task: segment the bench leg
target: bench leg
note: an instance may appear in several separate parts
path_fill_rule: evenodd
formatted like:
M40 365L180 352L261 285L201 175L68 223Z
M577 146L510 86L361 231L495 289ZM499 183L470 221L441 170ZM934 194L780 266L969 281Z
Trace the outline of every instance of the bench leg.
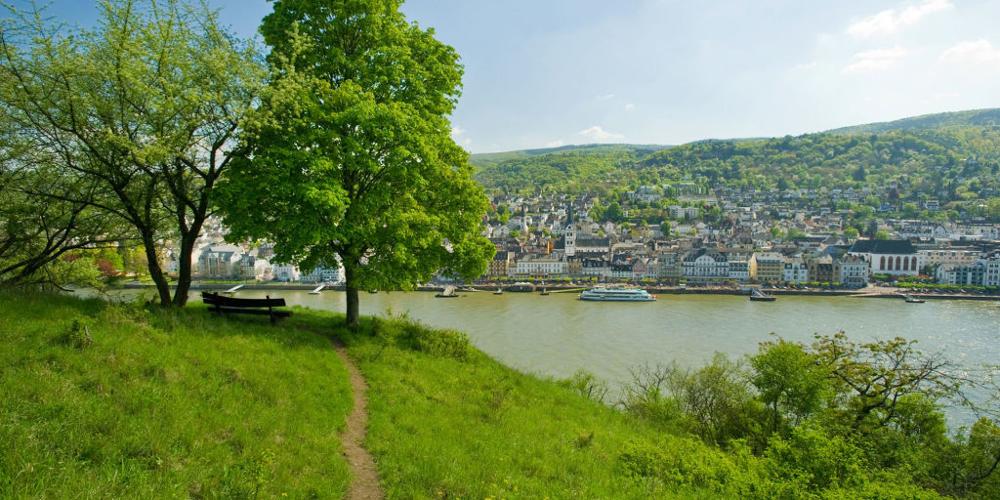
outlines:
M270 302L268 304L268 312L270 319L271 324L275 324L276 323L276 319L273 312L273 308L270 304ZM270 299L269 295L266 295L266 300L270 301Z

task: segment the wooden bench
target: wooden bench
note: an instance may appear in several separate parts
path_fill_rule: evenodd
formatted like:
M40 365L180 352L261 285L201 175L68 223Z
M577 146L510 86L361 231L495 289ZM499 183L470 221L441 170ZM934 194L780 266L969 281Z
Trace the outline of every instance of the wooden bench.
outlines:
M291 316L291 312L275 310L276 307L285 307L286 303L284 299L280 298L273 299L268 296L264 299L257 299L235 298L223 296L216 293L204 292L202 294L204 304L211 306L211 310L219 314L231 313L238 314L266 315L270 317L270 321L274 323L280 318L285 318Z

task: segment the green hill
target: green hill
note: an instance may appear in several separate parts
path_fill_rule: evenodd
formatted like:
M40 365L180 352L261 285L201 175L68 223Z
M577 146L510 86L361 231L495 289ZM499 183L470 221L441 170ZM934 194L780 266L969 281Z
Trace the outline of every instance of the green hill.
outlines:
M598 386L584 375L566 383L540 379L503 366L470 346L462 333L427 329L403 319L366 320L364 331L353 335L340 328L340 316L300 309L276 327L258 319L218 318L199 306L178 312L61 297L1 292L0 329L0 496L7 498L67 497L332 498L341 497L350 478L337 439L350 405L348 374L330 346L329 332L343 339L367 380L370 418L365 445L375 458L382 487L389 498L710 498L727 497L932 498L935 493L914 486L904 470L889 470L858 455L860 449L835 437L828 441L813 430L795 433L772 452L754 456L744 443L725 451L664 423L678 416L668 400L646 407L647 417L618 411L587 396Z
M898 120L839 128L827 131L833 133L846 133L850 134L895 131L910 131L934 129L953 127L1000 127L1000 108L972 110L955 112L937 113L905 118Z
M1000 109L940 114L811 134L773 138L706 140L668 148L620 146L573 148L562 150L497 154L486 157L472 157L478 166L477 179L489 189L525 194L547 191L551 192L608 194L634 189L642 185L668 185L682 181L700 184L705 190L715 187L771 189L804 188L883 188L896 184L895 198L870 200L874 207L885 201L918 202L934 198L950 208L979 215L1000 193Z

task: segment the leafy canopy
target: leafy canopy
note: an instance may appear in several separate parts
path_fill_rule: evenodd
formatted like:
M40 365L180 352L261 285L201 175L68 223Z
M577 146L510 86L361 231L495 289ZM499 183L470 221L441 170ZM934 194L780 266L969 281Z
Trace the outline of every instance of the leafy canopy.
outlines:
M243 135L244 153L235 162L223 189L222 204L226 222L236 236L273 241L278 261L299 263L304 269L339 259L347 269L348 289L406 287L430 279L437 270L470 278L482 273L494 249L480 234L481 222L488 208L482 189L473 181L467 153L453 142L448 118L458 97L462 72L454 49L434 39L433 32L408 23L398 10L399 2L382 0L331 2L281 0L264 20L260 30L271 49L268 59L272 69L271 83L263 94L260 107Z

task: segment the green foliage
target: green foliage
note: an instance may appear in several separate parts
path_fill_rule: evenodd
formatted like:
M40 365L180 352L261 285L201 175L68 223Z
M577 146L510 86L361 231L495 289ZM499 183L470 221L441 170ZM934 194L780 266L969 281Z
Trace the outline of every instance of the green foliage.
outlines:
M659 149L622 146L613 149L545 151L530 155L518 153L472 157L479 167L477 178L488 188L516 194L547 192L611 194L629 191L643 185L663 185L668 195L677 191L672 187L681 182L695 186L703 192L712 187L771 189L800 188L812 189L887 188L893 182L898 186L886 201L910 203L909 214L924 217L952 217L955 212L930 213L919 209L917 202L929 199L940 199L944 203L955 203L950 208L1000 221L1000 202L992 201L1000 185L1000 130L994 118L998 110L989 110L965 116L936 119L941 127L927 126L896 129L886 128L867 134L845 131L766 139L712 140ZM878 208L882 200L872 196L864 202L870 208Z
M783 479L806 484L809 488L824 489L857 487L864 481L867 467L864 461L862 450L841 436L832 434L815 425L802 425L794 428L789 438L774 437L771 442L764 456L771 462L771 470Z
M178 241L181 263L190 262L193 246L210 211L214 185L227 168L234 132L253 103L260 74L253 49L221 28L216 14L205 5L183 0L160 1L108 0L99 3L99 19L91 29L67 28L40 10L23 12L4 2L8 16L0 21L0 117L27 157L16 166L27 179L18 179L19 189L36 174L46 182L30 192L38 213L45 212L50 203L86 222L90 218L112 227L128 227L130 239L143 245L151 278L156 283L162 305L185 305L192 270L182 263L177 287L172 296L157 255L162 240ZM116 235L96 228L86 229L85 236L100 241Z
M829 375L825 368L819 365L817 357L809 353L799 344L779 339L776 341L763 343L756 355L750 357L750 364L752 368L751 382L757 390L759 399L768 407L771 433L787 430L786 425L794 426L820 410L829 395L830 387Z
M222 187L219 202L226 222L235 237L273 241L278 261L295 262L308 269L325 262L341 261L347 277L349 322L357 324L357 289L410 288L439 272L469 278L482 275L495 249L480 233L481 221L489 206L481 188L473 181L467 153L452 140L449 119L459 93L462 71L456 51L405 19L395 1L320 2L284 0L264 20L260 29L270 50L271 81L241 139L243 147Z
M561 382L561 384L574 390L582 396L588 399L599 402L605 402L609 392L609 388L606 382L599 379L593 374L581 369L574 373L572 377Z

